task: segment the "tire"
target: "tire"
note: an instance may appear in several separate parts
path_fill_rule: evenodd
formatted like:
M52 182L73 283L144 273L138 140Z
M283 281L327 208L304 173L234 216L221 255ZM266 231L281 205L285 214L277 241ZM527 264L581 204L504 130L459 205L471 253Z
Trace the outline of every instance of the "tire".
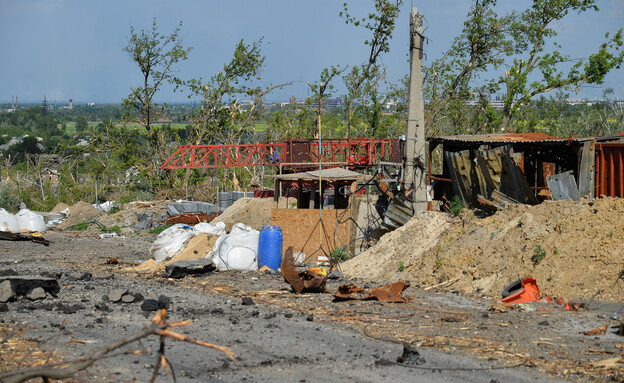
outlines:
M524 278L522 278L512 283L504 289L502 293L502 297L505 298L513 294L522 288L522 282Z

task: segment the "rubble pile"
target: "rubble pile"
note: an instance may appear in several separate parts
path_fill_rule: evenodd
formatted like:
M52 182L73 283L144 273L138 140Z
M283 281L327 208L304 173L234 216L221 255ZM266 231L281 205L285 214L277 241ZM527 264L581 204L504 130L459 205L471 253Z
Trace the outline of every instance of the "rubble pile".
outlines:
M432 212L411 219L405 226L385 235L374 247L341 265L346 276L369 280L408 280L417 285L428 286L451 281L443 287L463 292L486 294L499 297L502 290L512 282L528 276L536 278L542 290L555 296L578 299L619 300L624 292L624 281L620 275L624 267L621 256L624 251L624 199L601 198L594 201L547 201L539 205L512 205L486 218L478 218L469 210L458 217Z

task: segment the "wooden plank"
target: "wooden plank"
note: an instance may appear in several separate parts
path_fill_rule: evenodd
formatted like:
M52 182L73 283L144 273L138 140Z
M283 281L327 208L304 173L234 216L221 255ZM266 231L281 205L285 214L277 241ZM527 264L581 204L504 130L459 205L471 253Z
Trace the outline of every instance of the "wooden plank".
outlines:
M328 254L334 248L348 245L351 241L351 229L352 221L347 219L352 215L350 209L343 210L323 209L322 213L323 221L323 232L327 234L327 238L323 233L321 244L320 227L320 217L318 209L272 209L271 226L280 226L282 230L283 240L283 250L292 245L295 252L304 252L306 257L306 262L315 261L318 255ZM343 223L336 223L344 221Z

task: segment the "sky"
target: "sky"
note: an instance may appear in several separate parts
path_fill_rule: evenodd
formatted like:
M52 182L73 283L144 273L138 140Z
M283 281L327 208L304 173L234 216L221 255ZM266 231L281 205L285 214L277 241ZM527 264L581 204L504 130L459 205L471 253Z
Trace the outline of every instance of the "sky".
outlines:
M333 65L348 66L359 65L367 59L367 48L363 43L368 37L366 30L348 25L339 16L344 0L185 0L175 1L153 0L0 0L0 35L2 39L2 53L0 61L0 103L10 103L13 96L18 96L20 103L41 102L45 96L49 102L67 103L71 97L75 103L118 103L130 93L130 87L139 85L141 73L123 49L127 44L131 25L137 31L150 28L154 17L161 33L168 34L182 21L181 33L185 45L193 47L188 59L177 67L179 77L208 79L231 59L235 45L243 38L248 44L263 37L263 54L267 57L262 73L262 85L294 83L281 91L272 93L267 99L274 101L286 100L292 96L303 98L309 94L307 82L318 82L322 69ZM441 56L461 29L471 2L467 0L405 0L391 44L391 51L381 57L390 81L395 83L409 72L409 14L412 7L417 7L426 20L425 65ZM588 57L603 40L605 33L624 27L624 0L598 0L600 12L589 12L582 15L571 14L555 26L558 33L557 40L572 57ZM624 67L609 74L603 86L586 86L570 97L601 98L604 87L614 88L616 98L624 98ZM188 102L187 94L166 88L157 96L160 102ZM350 7L355 15L364 16L373 8L371 0L350 0ZM522 9L530 4L529 0L499 1L501 10ZM337 81L336 97L342 90Z

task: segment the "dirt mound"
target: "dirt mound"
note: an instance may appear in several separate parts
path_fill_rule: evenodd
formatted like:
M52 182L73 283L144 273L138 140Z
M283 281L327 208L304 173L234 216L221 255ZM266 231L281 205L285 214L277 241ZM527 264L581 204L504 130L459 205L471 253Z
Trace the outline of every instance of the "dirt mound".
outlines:
M94 207L90 204L85 202L80 201L74 205L69 207L70 211L70 216L58 225L56 229L63 230L69 229L76 225L87 222L90 222L101 216L106 214L104 212Z
M242 223L251 227L259 231L263 225L270 225L271 221L271 211L275 203L272 198L241 198L235 202L210 223L225 222L227 232L231 231L233 225L237 223Z
M574 298L612 300L620 300L624 291L624 280L620 280L620 273L624 268L622 257L624 250L624 200L605 198L594 201L548 201L536 206L512 205L483 220L467 212L457 219L430 213L412 219L403 227L384 236L376 246L343 264L343 271L349 276L370 280L390 280L405 279L424 286L450 281L446 287L464 292L479 292L496 296L508 285L517 279L529 276L535 277L542 292L570 299ZM405 266L404 270L399 272L400 262Z
M70 206L62 202L60 202L50 211L53 212L60 212L70 207Z

